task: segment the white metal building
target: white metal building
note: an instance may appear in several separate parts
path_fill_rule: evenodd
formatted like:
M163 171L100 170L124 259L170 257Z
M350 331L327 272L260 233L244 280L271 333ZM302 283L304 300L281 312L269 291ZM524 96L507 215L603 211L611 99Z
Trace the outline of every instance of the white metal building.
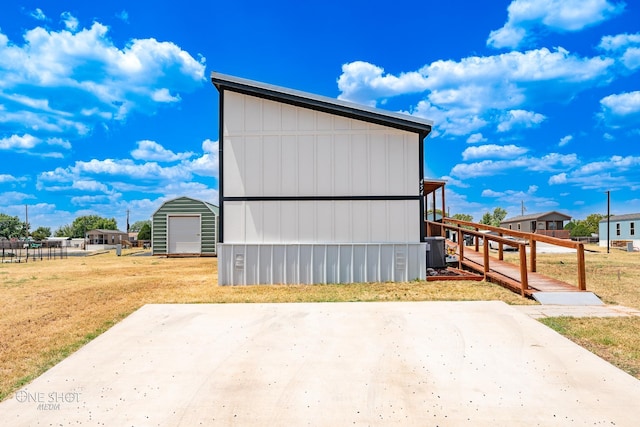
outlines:
M426 251L424 226L423 169L423 139L432 131L430 121L225 75L213 73L211 78L219 93L220 110L219 195L219 231L218 262L219 284L300 283L334 283L411 280L425 277Z

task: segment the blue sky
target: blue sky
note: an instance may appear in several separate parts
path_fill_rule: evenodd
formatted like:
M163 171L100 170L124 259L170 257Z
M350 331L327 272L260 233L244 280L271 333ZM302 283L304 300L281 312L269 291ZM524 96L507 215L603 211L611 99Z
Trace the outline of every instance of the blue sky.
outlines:
M511 216L520 215L523 202L527 213L558 210L580 220L592 213L606 213L606 191L611 190L612 213L640 213L640 2L628 0L399 1L394 3L365 1L210 1L154 2L144 0L99 2L48 0L4 4L0 20L0 212L23 217L28 204L31 227L46 226L54 230L80 215L95 214L116 219L123 230L128 209L131 222L148 218L165 200L186 195L217 204L217 92L209 81L211 70L432 119L435 129L425 141L425 170L428 178L446 179L449 213L468 213L478 222L484 213L500 206Z

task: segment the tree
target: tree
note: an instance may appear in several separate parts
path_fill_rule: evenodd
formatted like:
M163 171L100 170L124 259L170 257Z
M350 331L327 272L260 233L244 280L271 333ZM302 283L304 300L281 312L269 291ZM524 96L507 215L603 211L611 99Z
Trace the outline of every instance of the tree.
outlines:
M43 240L51 236L51 229L48 227L43 227L41 226L31 233L31 236L36 240Z
M138 233L138 240L151 240L151 227L148 221L147 223L143 224L139 232Z
M117 230L117 221L113 218L109 219L101 217L97 215L88 215L82 216L76 218L71 225L65 225L59 228L56 232L56 236L61 237L83 238L86 232L95 229Z
M11 216L1 213L0 214L0 237L5 237L3 238L10 239L16 237L20 237L22 232L23 232L23 228L26 228L17 216Z
M473 216L468 214L464 214L458 213L452 216L453 219L461 220L462 221L473 222Z
M606 218L606 215L596 214L589 214L584 221L586 227L589 232L589 235L593 233L598 233L599 231L599 223L601 220Z
M491 225L499 228L501 222L503 221L507 214L507 211L502 208L498 207L494 209L493 213L487 212L483 215L482 220L479 222L482 224Z
M131 226L130 224L130 232L140 232L143 226L146 224L150 226L151 222L150 220L142 220L134 222Z

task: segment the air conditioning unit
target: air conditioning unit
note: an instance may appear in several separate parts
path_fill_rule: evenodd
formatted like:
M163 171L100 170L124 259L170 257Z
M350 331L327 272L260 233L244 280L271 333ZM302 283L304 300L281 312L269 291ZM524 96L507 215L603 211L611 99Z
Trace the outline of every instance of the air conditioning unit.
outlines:
M427 263L426 268L446 268L446 261L445 238L443 237L437 236L435 237L426 237L427 247Z

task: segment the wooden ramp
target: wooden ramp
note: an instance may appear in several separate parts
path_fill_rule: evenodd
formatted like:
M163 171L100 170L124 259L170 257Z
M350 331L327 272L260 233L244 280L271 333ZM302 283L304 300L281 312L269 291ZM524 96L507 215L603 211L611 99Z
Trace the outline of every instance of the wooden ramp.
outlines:
M532 296L533 293L540 292L580 292L581 290L574 285L569 284L553 278L548 277L536 272L527 272L527 287L523 289L520 269L518 265L506 262L490 256L489 271L485 273L483 253L477 251L465 246L464 255L462 262L463 266L486 276L487 280L497 283L515 292L523 294L523 296Z

